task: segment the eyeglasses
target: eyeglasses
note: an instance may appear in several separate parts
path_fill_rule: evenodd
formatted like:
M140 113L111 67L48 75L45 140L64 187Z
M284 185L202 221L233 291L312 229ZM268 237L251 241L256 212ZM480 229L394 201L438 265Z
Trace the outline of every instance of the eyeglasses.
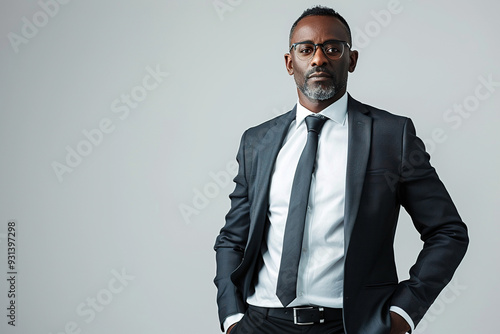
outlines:
M306 61L311 60L317 50L318 46L322 49L323 53L331 60L336 60L341 58L343 54L345 49L345 44L348 48L352 47L346 41L336 40L329 40L322 43L314 44L308 41L304 42L300 42L292 44L289 52L294 49L297 57L301 60Z

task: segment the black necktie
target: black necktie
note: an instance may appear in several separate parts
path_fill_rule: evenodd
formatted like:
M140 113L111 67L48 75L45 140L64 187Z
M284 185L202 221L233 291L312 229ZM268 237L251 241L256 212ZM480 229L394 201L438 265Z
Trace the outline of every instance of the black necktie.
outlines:
M318 143L318 136L327 118L322 115L310 115L305 118L308 131L307 142L298 162L292 186L289 208L286 222L281 260L276 293L285 308L289 304L296 298L296 292L298 268L302 246L306 213L307 209L311 182L315 162Z

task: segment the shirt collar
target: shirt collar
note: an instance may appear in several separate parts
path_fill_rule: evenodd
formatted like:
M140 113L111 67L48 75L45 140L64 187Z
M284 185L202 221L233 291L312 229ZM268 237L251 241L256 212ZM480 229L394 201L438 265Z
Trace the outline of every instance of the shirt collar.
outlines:
M323 115L341 125L344 125L346 117L347 111L348 95L346 92L342 97L318 113ZM303 106L297 100L296 119L296 127L298 127L304 120L308 115L315 114Z

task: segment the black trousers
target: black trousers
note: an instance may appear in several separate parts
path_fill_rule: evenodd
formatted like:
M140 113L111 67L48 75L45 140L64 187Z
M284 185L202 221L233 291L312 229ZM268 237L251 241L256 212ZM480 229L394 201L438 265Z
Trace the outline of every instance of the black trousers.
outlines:
M344 334L343 322L342 319L326 322L321 324L305 325L297 325L290 321L272 317L262 313L250 306L241 321L234 326L230 334L295 334L301 334L305 333L310 334Z

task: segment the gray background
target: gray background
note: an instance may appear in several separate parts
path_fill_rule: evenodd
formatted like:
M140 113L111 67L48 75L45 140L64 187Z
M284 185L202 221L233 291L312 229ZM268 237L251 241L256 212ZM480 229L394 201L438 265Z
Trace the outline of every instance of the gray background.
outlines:
M289 28L305 8L315 5L317 1L209 0L187 1L72 1L49 9L53 17L43 13L38 1L2 1L0 5L0 300L0 333L219 333L213 279L215 269L213 243L227 211L233 183L227 181L243 130L290 109L296 101L295 86L283 67ZM349 21L355 37L354 48L361 52L357 70L350 77L348 90L356 99L412 118L432 155L432 161L469 227L472 241L467 255L451 284L422 322L420 333L484 333L497 331L499 255L499 161L497 132L500 85L486 89L480 78L500 82L498 31L500 3L493 1L469 1L379 0L375 1L319 1L338 10ZM17 327L7 326L6 231L9 219L17 220ZM59 179L52 166L55 162L66 164L67 147L74 149L86 138L82 131L95 129L107 118L113 131L104 135L91 149L78 165ZM396 246L399 273L403 279L422 245L405 212L401 214ZM141 100L125 119L124 112L113 113L112 102L133 91ZM148 74L147 68L168 72L155 89L140 97L142 81ZM17 47L11 41L13 34L21 36L26 20L41 26ZM88 303L94 298L98 302L94 318L90 320ZM124 271L130 278L121 287L114 274ZM449 110L464 103L471 111L461 115ZM478 85L482 98L475 98Z

